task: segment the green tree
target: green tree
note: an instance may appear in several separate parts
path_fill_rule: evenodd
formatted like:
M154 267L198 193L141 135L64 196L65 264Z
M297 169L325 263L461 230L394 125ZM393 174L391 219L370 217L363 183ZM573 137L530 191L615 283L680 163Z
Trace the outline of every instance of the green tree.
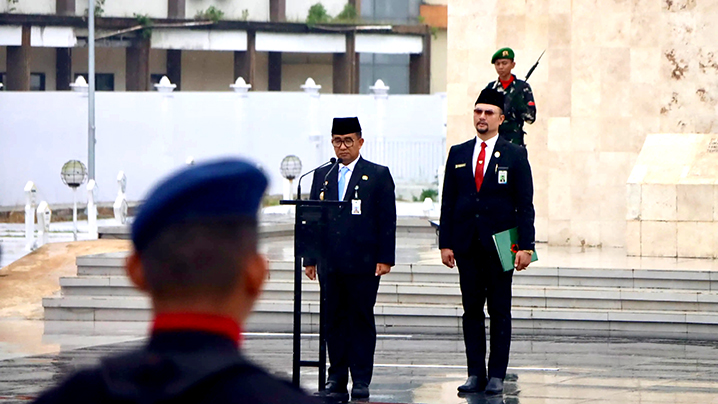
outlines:
M311 26L330 22L331 18L326 9L321 3L316 3L310 7L308 13L306 21L307 25Z
M216 23L224 17L224 12L214 6L209 6L206 10L197 12L194 18L198 20L210 20Z
M342 11L334 18L334 22L345 23L355 23L359 21L357 10L354 6L349 3L346 3Z

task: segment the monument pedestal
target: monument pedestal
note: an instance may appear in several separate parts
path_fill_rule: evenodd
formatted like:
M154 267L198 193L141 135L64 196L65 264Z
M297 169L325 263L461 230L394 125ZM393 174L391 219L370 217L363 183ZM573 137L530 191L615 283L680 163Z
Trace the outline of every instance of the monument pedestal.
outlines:
M634 166L627 183L627 224L626 245L628 254L636 256L712 258L718 258L718 134L653 134L648 136Z

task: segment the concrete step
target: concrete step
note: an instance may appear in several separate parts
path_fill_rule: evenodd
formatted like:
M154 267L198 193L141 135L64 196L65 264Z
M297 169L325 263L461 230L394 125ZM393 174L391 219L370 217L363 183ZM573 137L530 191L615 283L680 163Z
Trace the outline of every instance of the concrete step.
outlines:
M718 292L682 290L647 289L537 286L533 285L513 285L513 307L546 308L572 308L630 310L659 310L697 312L701 311L718 312ZM380 286L377 301L381 303L414 304L461 304L461 294L458 284L389 282L383 280ZM141 293L133 287L127 277L99 276L91 277L69 277L60 279L63 296L93 296L102 297L121 296L142 297ZM293 281L271 279L265 284L262 300L293 301L294 295ZM303 283L303 301L319 301L319 284L305 279Z
M718 291L718 272L707 270L616 269L569 268L544 267L536 265L525 271L514 273L513 284L518 285L564 286L622 288L645 288L714 291ZM390 273L384 276L383 281L433 283L458 283L459 279L458 271L439 264L397 264ZM271 261L270 265L272 279L293 279L293 262L281 261Z
M540 334L633 336L664 338L689 338L718 340L718 312L701 312L689 313L677 311L543 308L514 307L512 311L515 334ZM149 300L145 298L120 296L116 297L68 297L59 298L44 298L43 302L46 321L122 321L145 322L150 320L151 313ZM376 323L379 333L415 333L460 334L462 309L459 305L443 304L409 304L377 303L375 310ZM291 301L262 300L258 303L246 327L247 331L270 331L291 332L293 305ZM302 305L302 324L305 332L317 332L319 306L317 302L304 301Z
M703 270L621 269L561 268L553 268L536 265L525 271L514 274L513 285L531 285L552 287L594 287L613 288L694 290L699 291L718 291L718 271ZM442 265L422 264L399 264L382 280L389 282L445 283L456 284L459 278L457 270L448 268ZM125 276L123 267L126 253L114 253L111 254L77 257L78 276ZM270 261L271 279L293 280L294 263L289 261Z

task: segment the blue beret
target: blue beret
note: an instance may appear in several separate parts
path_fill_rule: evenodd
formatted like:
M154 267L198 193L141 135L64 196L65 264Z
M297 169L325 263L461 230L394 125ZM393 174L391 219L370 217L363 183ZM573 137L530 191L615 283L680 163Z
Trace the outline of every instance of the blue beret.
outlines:
M267 177L253 164L237 159L225 159L187 167L166 178L149 193L145 201L140 207L132 225L132 240L136 250L141 251L159 234L170 225L187 220L223 217L247 217L256 218L262 197L268 185Z

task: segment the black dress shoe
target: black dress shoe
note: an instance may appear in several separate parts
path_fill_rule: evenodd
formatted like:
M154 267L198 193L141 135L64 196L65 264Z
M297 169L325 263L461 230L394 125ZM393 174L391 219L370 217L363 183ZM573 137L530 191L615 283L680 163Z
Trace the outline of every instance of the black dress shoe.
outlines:
M502 378L492 377L489 380L487 385L485 391L488 394L500 394L503 392L504 388L504 384Z
M352 387L351 394L352 400L364 399L368 398L370 394L368 384L364 383L355 383Z
M329 380L325 386L325 390L319 391L313 394L316 396L323 398L326 402L345 403L349 401L349 395L345 384L342 385L336 381Z
M484 387L486 386L486 380L477 376L469 376L466 382L462 385L457 388L458 391L464 393L474 393L484 391Z

